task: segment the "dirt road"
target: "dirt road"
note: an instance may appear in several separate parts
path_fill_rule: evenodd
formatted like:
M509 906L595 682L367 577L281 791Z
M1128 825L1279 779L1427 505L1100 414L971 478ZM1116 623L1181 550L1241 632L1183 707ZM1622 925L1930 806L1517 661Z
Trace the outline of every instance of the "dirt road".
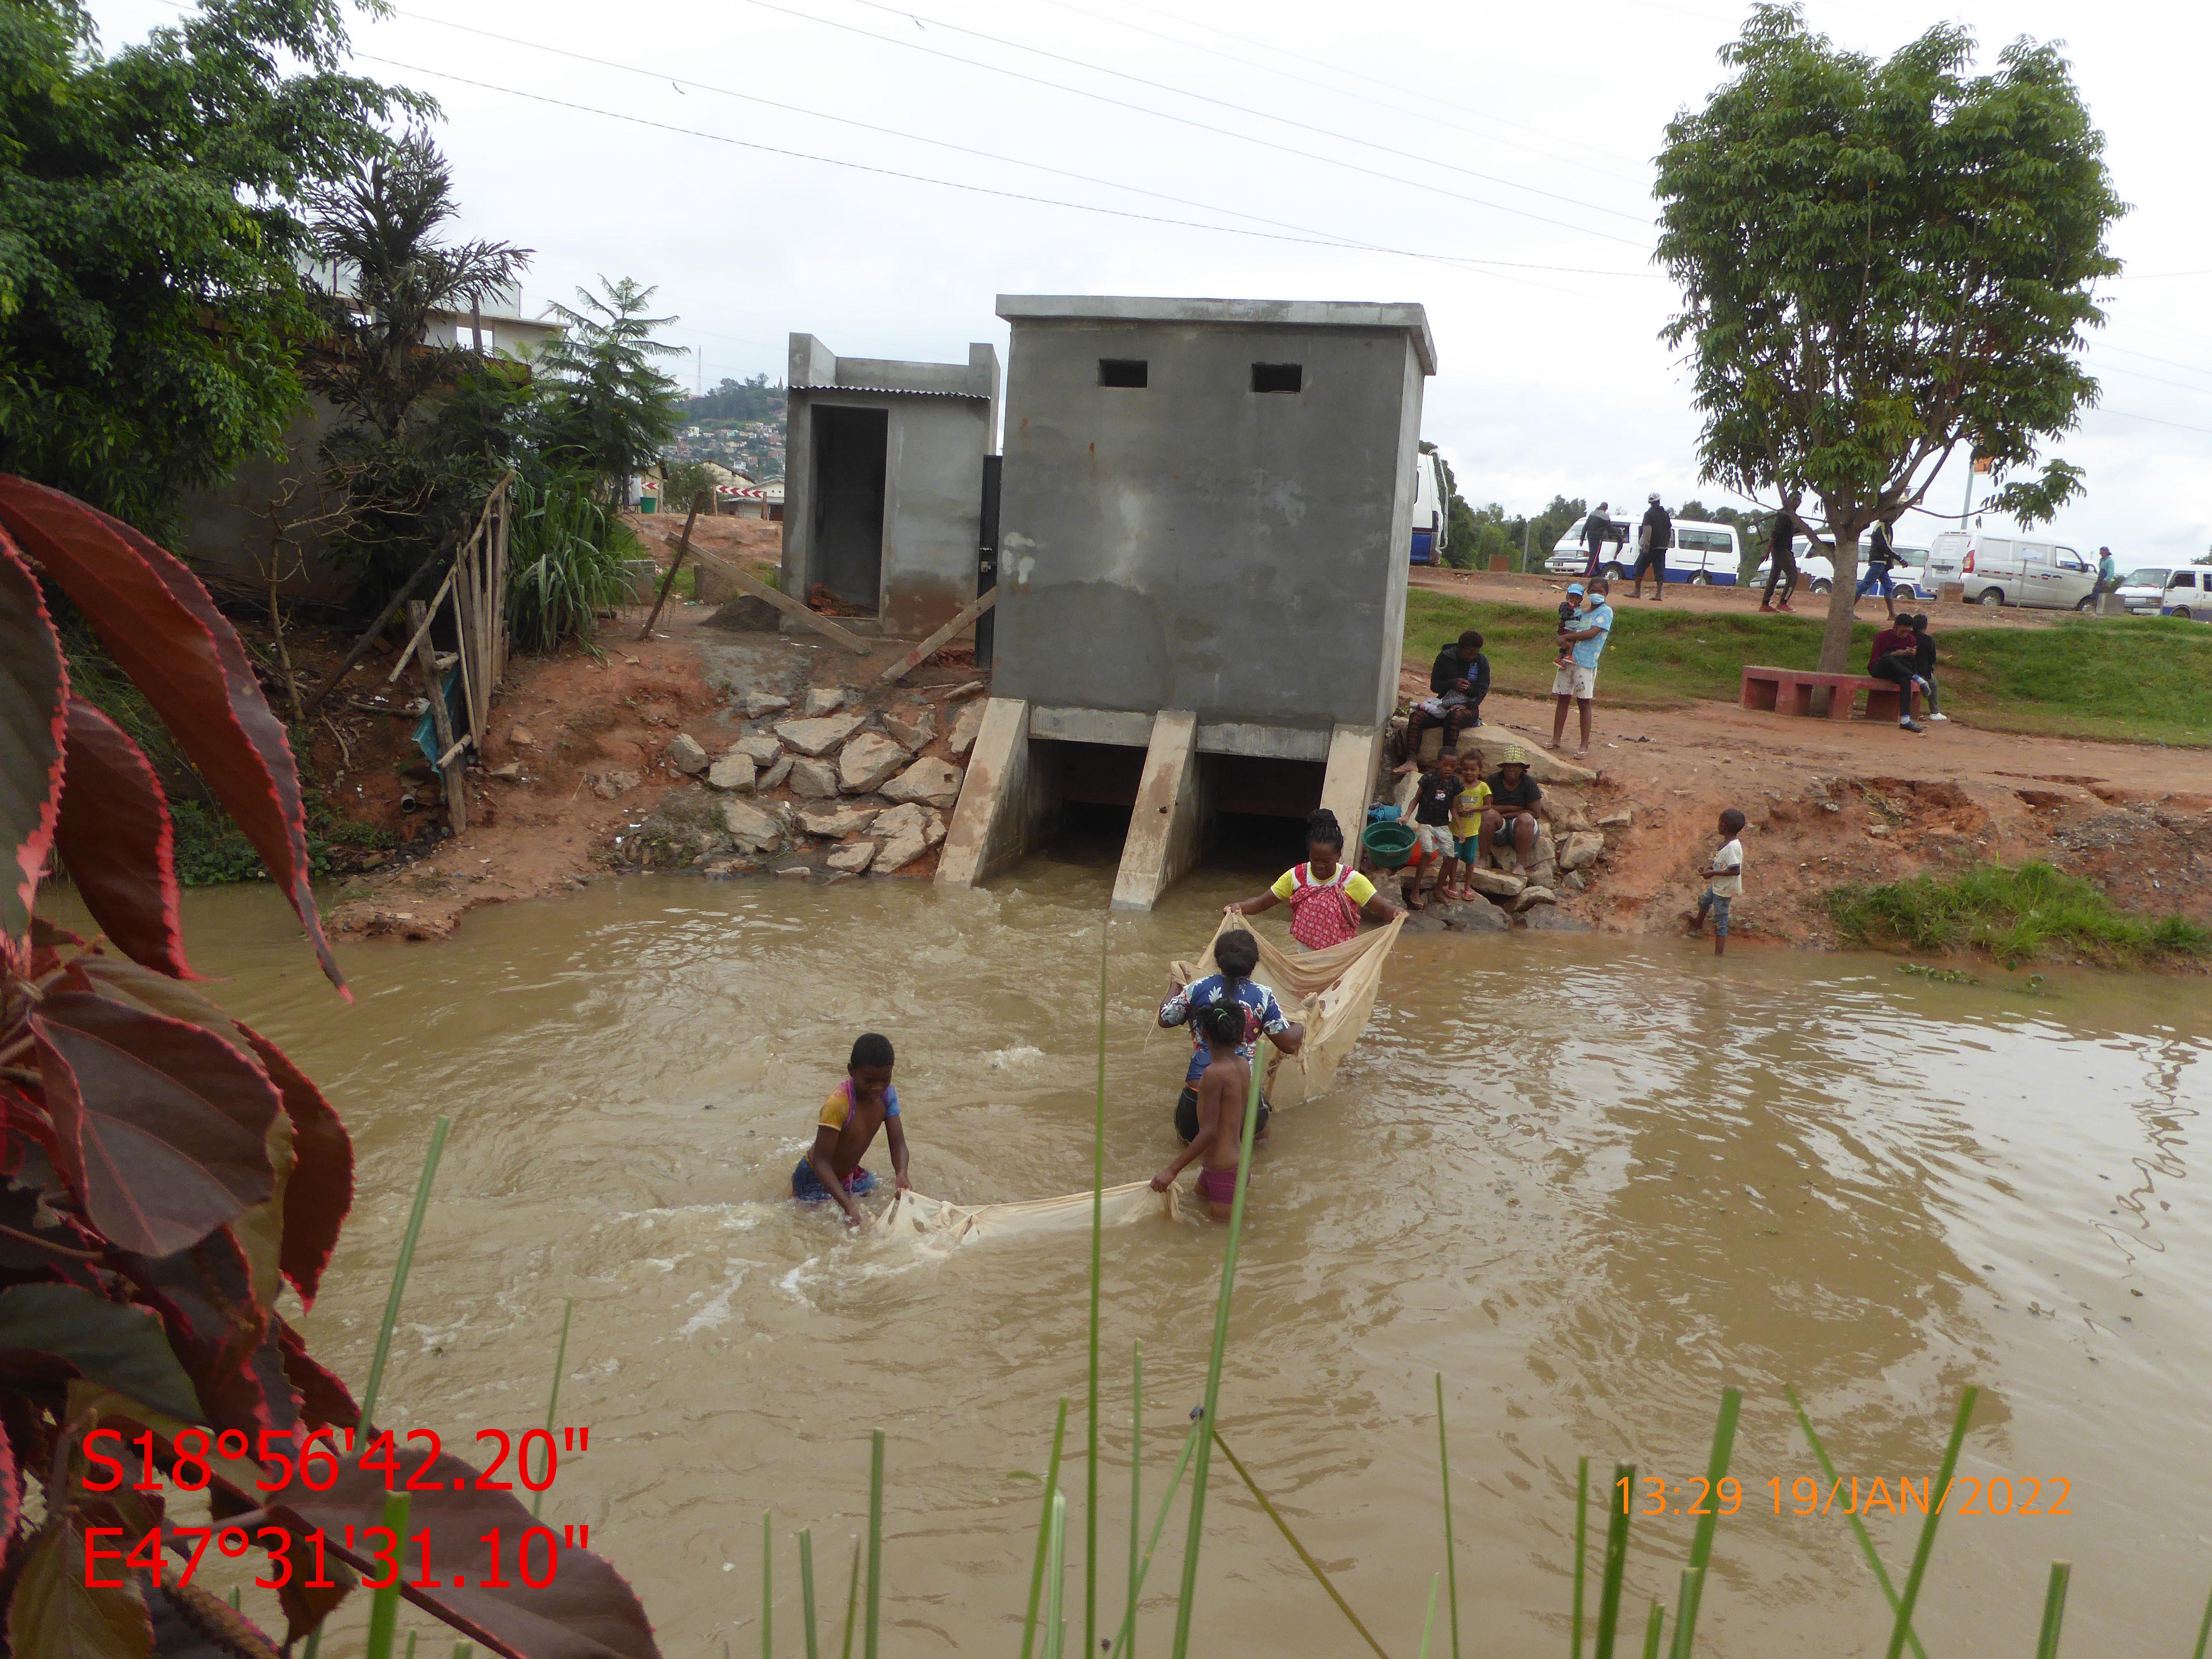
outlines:
M1456 570L1419 566L1411 571L1412 586L1472 600L1553 609L1573 577ZM1911 601L1908 608L1931 615L1931 626L1941 631L1970 629L2041 629L2073 616L2074 612L1988 607L1925 599ZM1627 582L1615 583L1611 595L1617 608L1681 605L1696 614L1748 614L1757 611L1760 593L1752 588L1668 584L1663 601L1630 599ZM1827 595L1813 596L1800 587L1792 614L1817 621L1826 615ZM1857 615L1871 622L1885 615L1880 598L1871 595L1859 601Z

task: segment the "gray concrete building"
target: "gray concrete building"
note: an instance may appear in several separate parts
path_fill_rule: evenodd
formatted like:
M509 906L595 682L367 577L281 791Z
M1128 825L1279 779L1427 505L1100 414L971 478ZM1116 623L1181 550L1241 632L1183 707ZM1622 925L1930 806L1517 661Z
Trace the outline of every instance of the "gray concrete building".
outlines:
M1030 849L1065 798L1128 802L1133 817L1114 898L1119 908L1145 908L1203 852L1218 811L1295 816L1326 801L1356 836L1369 795L1381 727L1395 703L1424 382L1435 369L1434 345L1420 305L1000 295L997 311L1012 326L993 700L939 872L946 885L973 884Z
M985 457L994 453L1000 380L997 353L988 343L974 343L966 365L839 357L811 335L793 334L789 345L782 586L797 597L819 585L873 615L886 635L926 635L946 622L977 594Z

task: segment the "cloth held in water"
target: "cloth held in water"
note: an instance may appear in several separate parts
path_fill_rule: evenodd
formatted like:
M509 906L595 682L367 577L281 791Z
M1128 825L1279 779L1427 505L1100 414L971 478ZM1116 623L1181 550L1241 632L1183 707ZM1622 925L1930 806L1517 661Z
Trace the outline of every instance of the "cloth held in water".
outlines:
M1383 963L1404 926L1402 914L1384 926L1325 949L1293 955L1280 949L1240 916L1224 916L1199 963L1172 964L1176 978L1188 981L1216 970L1213 949L1222 933L1235 929L1253 932L1260 958L1254 977L1273 991L1292 1021L1304 1024L1305 1036L1297 1055L1289 1057L1268 1045L1264 1058L1263 1089L1274 1108L1296 1104L1328 1089L1341 1060L1357 1041L1370 1018Z
M963 1243L976 1240L1087 1230L1091 1224L1092 1194L1087 1190L1055 1198L968 1207L909 1191L901 1194L877 1223L878 1229L937 1243ZM1101 1195L1102 1224L1112 1226L1158 1218L1173 1220L1179 1214L1176 1191L1157 1192L1146 1181L1107 1188Z

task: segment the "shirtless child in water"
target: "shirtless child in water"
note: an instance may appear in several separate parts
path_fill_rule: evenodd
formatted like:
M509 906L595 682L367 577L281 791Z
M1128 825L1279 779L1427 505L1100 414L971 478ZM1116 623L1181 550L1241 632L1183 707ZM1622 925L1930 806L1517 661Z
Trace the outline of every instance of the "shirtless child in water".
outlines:
M1194 1157L1201 1160L1198 1188L1213 1219L1225 1221L1231 1218L1243 1140L1243 1117L1252 1084L1249 1066L1237 1051L1244 1032L1244 1015L1241 1006L1226 1000L1208 1005L1192 1021L1210 1048L1210 1063L1195 1085L1199 1131L1177 1159L1153 1177L1150 1185L1157 1191L1167 1192Z
M793 1197L808 1204L836 1198L853 1226L866 1226L868 1219L854 1199L875 1188L876 1177L860 1164L879 1128L884 1131L891 1158L896 1189L909 1191L908 1157L896 1091L890 1084L895 1056L890 1039L871 1032L856 1039L848 1059L848 1078L834 1089L820 1110L814 1142L792 1174Z

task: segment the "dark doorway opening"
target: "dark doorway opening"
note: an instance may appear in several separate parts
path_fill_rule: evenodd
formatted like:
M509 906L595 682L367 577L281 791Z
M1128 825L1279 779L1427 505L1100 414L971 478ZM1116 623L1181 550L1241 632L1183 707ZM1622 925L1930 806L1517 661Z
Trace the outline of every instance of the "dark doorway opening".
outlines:
M812 411L813 490L813 546L809 578L843 600L874 614L880 605L888 427L887 410L817 405Z
M1209 769L1215 815L1212 838L1203 861L1207 869L1248 872L1270 880L1305 857L1305 818L1320 805L1326 769L1323 763L1231 756L1202 757ZM1345 825L1348 843L1361 826ZM1356 848L1348 845L1347 853L1356 858Z
M1050 762L1056 777L1057 811L1046 837L1053 858L1060 861L1114 868L1120 861L1130 826L1132 809L1142 776L1146 751L1137 747L1055 740L1050 744Z

